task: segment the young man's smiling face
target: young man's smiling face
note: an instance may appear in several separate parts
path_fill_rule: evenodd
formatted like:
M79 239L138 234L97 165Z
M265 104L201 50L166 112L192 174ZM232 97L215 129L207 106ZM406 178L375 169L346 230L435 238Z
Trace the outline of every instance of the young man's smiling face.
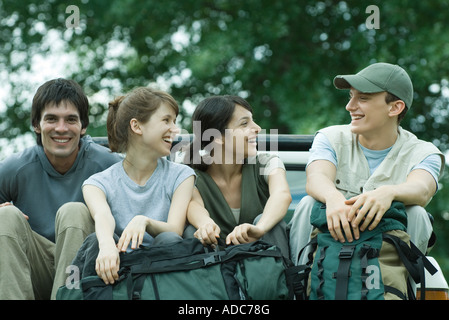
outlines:
M40 121L38 126L34 128L35 132L41 135L42 144L45 153L50 162L58 172L65 173L72 165L76 159L79 149L79 145L80 137L85 134L86 130L82 125L78 109L70 101L62 101L57 105L54 103L46 105L42 112Z
M345 109L350 113L351 119L351 129L353 133L360 134L366 134L375 133L376 130L381 130L387 122L391 120L389 113L389 105L386 103L385 98L388 92L370 93L364 93L352 88L351 88L349 93L350 99Z

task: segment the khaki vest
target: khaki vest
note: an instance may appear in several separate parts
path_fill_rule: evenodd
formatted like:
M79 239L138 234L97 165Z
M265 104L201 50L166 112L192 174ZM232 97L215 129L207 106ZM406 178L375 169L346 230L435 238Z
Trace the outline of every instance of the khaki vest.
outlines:
M373 190L382 185L392 185L404 183L413 167L418 164L431 154L439 154L442 158L442 166L440 170L440 176L444 168L444 157L440 151L431 143L420 140L413 134L399 127L399 134L397 140L385 158L371 176L368 163L358 141L358 135L351 132L349 125L338 125L319 130L327 137L336 153L338 166L336 174L335 185L347 198L355 196L364 192Z

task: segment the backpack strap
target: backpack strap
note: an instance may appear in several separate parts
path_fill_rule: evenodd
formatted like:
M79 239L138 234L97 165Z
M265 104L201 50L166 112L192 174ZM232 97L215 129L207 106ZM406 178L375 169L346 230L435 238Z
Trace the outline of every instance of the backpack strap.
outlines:
M83 300L113 300L113 285L109 285L105 284L103 280L99 277L93 277L89 278L85 278L81 283L83 294Z
M312 267L313 261L313 254L316 249L317 245L317 238L313 237L300 251L296 260L295 264L286 268L285 272L288 284L294 295L297 300L307 300L307 288L309 276ZM311 251L307 254L308 260L305 264L299 264L300 259L304 251L311 245Z
M399 290L393 287L384 285L384 290L387 294L387 292L393 294L397 296L402 300L407 300L407 296L404 294Z
M285 272L287 283L294 295L297 300L307 300L307 285L309 274L311 270L311 267L307 265L295 265L286 269Z
M144 274L140 274L136 275L129 274L127 282L127 286L128 298L130 300L141 300L141 293L144 285L145 279L145 278ZM160 300L159 299L156 283L153 282L153 287L154 289L156 300ZM151 279L153 280L153 276Z
M339 258L340 260L336 275L336 279L335 300L346 300L347 298L348 285L350 274L350 268L352 260L353 254L354 256L355 245L343 245L339 253Z
M425 270L426 268L431 275L435 274L437 270L432 264L418 248L410 241L410 246L405 242L399 238L390 234L383 233L383 240L388 242L394 245L402 262L412 278L416 283L421 283L421 300L425 300ZM409 292L410 298L415 296L413 292Z
M366 285L366 281L368 278L367 270L368 266L368 259L374 258L379 256L379 250L375 249L371 245L364 243L361 248L359 252L360 261L361 273L361 281L362 285L361 294L361 300L367 300L368 292L369 291Z
M328 246L325 246L320 248L320 257L317 262L317 267L318 269L317 276L319 280L319 284L316 290L318 300L324 300L324 295L323 288L322 290L325 281L324 280L323 273L324 271L323 262L325 258L325 253Z

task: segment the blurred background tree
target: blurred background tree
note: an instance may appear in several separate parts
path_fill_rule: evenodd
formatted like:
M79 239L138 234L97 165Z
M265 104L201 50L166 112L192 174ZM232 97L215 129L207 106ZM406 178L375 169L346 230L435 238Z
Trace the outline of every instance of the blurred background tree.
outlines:
M415 95L413 106L402 125L422 139L431 141L443 151L448 151L449 47L449 34L446 29L449 12L449 1L383 1L283 0L279 1L257 0L172 0L156 1L120 0L26 1L0 0L0 92L3 98L0 105L0 159L10 152L22 149L32 136L29 121L31 99L39 85L55 75L74 79L83 86L91 101L91 124L87 133L93 136L106 136L105 117L108 100L136 86L155 85L170 92L181 104L180 125L190 132L190 116L193 108L204 96L222 94L237 94L247 99L255 109L254 117L264 130L278 129L280 133L312 134L321 127L348 122L349 118L345 108L348 93L334 89L332 82L334 75L353 73L374 62L398 63L408 71L414 83ZM449 183L447 176L441 180L441 189L427 209L435 216L435 230L439 242L432 252L449 276L449 190L443 187ZM366 10L371 4L379 8L378 29L368 28L372 11ZM79 24L73 17L68 5L79 7Z

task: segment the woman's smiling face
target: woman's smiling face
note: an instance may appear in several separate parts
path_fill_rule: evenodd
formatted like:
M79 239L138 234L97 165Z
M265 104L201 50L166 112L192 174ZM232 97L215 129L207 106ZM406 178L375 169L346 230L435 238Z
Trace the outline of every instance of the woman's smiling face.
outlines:
M146 123L140 124L139 123L142 135L142 143L150 150L157 153L158 156L166 156L170 154L170 150L172 146L172 143L175 137L180 131L176 124L176 119L177 117L174 109L165 103L162 103Z
M253 120L251 112L240 105L236 105L232 117L227 126L225 137L225 147L228 152L233 152L238 160L257 155L257 143L256 138L261 129ZM231 145L232 150L227 148Z

